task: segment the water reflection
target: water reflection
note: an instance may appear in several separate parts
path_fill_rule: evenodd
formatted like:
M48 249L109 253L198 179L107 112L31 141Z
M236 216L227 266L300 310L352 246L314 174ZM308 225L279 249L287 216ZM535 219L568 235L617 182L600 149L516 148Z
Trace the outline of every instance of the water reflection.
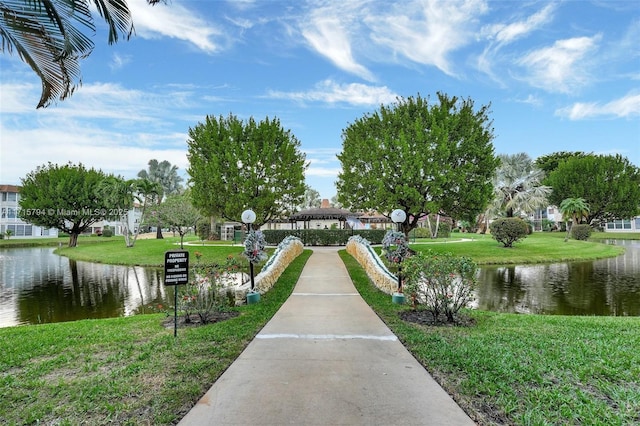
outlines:
M158 305L173 306L173 287L164 287L162 268L127 267L78 262L53 254L53 248L0 248L0 327L16 325L70 321L80 319L114 317L157 311ZM524 266L484 267L480 269L476 305L480 309L493 311L550 314L640 316L640 241L616 241L626 247L626 253L619 257L595 261Z
M619 241L615 243L626 246L626 253L619 257L587 262L577 262L524 266L482 267L479 272L479 285L476 293L477 299L475 306L479 309L504 312L577 315L640 316L640 241Z
M0 249L0 327L22 324L32 324L71 321L81 319L114 317L130 315L151 310L149 306L167 305L166 301L172 299L174 293L163 285L162 270L157 268L130 267L79 262L55 255L52 248L16 248L14 249Z

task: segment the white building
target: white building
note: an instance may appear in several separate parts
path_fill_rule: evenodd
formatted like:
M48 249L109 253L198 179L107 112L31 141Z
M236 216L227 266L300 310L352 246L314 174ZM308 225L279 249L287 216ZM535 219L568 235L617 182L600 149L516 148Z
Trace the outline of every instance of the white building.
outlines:
M58 230L54 228L44 228L25 221L18 217L20 194L20 187L13 185L0 185L0 234L5 235L9 230L12 237L26 238L37 237L58 237Z

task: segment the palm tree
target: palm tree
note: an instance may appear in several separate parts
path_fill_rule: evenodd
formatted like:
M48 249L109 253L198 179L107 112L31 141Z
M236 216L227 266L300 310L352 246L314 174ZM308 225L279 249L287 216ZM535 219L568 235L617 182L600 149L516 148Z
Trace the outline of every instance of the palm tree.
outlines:
M159 205L166 196L180 194L183 189L181 183L184 179L177 174L178 167L172 165L167 159L159 163L157 159L153 159L148 162L148 170L142 170L138 173L138 177L156 184L159 191L156 198L156 205ZM156 238L159 239L163 238L161 228L161 224L158 217L157 226L157 231Z
M564 242L568 241L571 229L574 224L578 224L582 219L587 217L590 211L589 206L583 198L566 198L561 203L559 207L562 214L563 219L567 225L567 232ZM571 226L567 223L571 219Z
M545 173L538 168L525 152L512 155L499 155L501 162L494 178L494 201L487 212L490 217L499 214L504 214L508 217L514 217L515 214L530 213L536 209L544 207L547 202L547 197L551 191L551 187L540 185Z
M115 43L122 34L128 40L134 32L131 15L126 1L98 0L5 0L0 3L0 27L1 51L11 54L15 51L23 62L27 63L40 78L42 83L42 95L37 107L46 107L57 99L63 100L70 96L81 82L80 69L80 60L86 57L92 52L94 44L86 33L93 34L96 26L91 12L90 3L94 4L99 14L109 27L109 44ZM163 0L147 0L147 4L155 4Z

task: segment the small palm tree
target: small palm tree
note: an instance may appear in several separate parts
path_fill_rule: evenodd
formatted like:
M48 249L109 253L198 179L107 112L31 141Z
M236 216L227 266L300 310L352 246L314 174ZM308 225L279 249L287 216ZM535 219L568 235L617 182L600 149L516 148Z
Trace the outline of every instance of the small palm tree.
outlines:
M568 241L570 233L571 227L575 224L579 223L582 219L587 217L590 211L589 206L583 198L566 198L561 203L559 207L562 214L563 218L567 224L567 234L564 241ZM568 220L571 220L572 226L568 225Z
M494 201L486 213L490 216L494 216L497 211L509 217L514 217L516 213L529 213L538 208L544 207L547 202L547 196L551 193L551 188L540 184L544 176L544 171L538 168L526 153L521 153L512 155L500 155L501 164L497 170L494 179Z

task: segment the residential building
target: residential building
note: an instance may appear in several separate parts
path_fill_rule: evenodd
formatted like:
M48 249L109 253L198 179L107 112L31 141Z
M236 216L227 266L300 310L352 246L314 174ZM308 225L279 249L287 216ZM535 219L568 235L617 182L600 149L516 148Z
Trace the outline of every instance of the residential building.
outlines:
M5 236L8 230L12 236L21 238L40 237L58 237L58 230L54 228L44 228L25 221L18 217L20 194L20 187L13 185L0 185L0 234Z

